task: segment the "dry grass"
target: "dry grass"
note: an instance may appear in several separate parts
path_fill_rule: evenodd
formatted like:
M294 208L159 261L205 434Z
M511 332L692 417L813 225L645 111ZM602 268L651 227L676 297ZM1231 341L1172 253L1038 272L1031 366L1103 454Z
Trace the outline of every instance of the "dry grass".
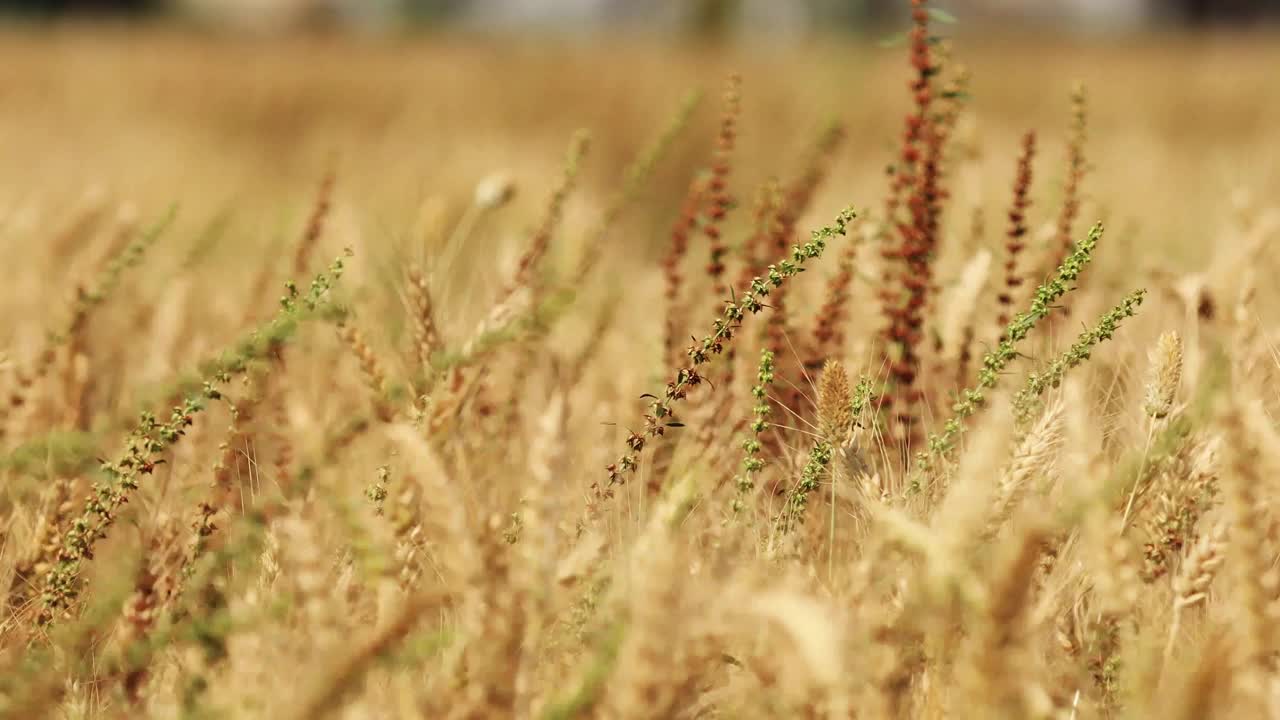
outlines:
M1269 502L1280 459L1273 333L1277 174L1274 38L1229 36L1067 44L1032 38L965 38L914 56L939 74L912 72L904 50L817 43L806 48L657 46L633 40L575 45L477 39L231 41L133 29L7 29L0 43L0 251L12 264L0 306L0 717L699 717L1273 718L1280 710L1280 523ZM688 90L709 90L689 115Z

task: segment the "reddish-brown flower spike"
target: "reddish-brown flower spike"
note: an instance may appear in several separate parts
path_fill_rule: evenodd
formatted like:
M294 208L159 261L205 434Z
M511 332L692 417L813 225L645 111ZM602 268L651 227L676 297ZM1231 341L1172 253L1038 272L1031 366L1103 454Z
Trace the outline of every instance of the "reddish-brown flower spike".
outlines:
M948 127L933 116L931 78L938 72L931 54L928 33L928 14L921 0L912 0L911 63L916 72L910 84L915 105L905 122L902 147L887 207L895 215L888 218L896 227L900 243L881 252L889 262L884 286L881 291L882 311L888 321L884 336L891 347L890 379L893 389L883 398L885 405L899 404L897 415L902 426L894 435L903 445L911 442L914 413L912 406L920 396L913 385L918 376L920 331L931 277L942 195L940 188L942 152ZM898 219L896 212L904 198L908 217Z
M1021 153L1018 160L1013 199L1008 215L1010 223L1007 233L1004 287L996 298L1000 307L997 321L998 327L1003 328L1008 324L1015 304L1018 300L1017 294L1024 281L1019 270L1019 256L1025 248L1025 236L1027 232L1026 214L1030 205L1029 190L1032 179L1032 162L1035 150L1035 132L1029 131L1023 137Z
M1056 236L1054 243L1057 249L1053 258L1054 266L1058 265L1071 252L1073 243L1072 234L1074 222L1079 212L1081 198L1080 193L1081 184L1088 169L1088 163L1083 151L1087 136L1087 97L1083 85L1077 85L1072 94L1072 115L1071 134L1068 141L1067 166L1067 173L1063 196L1063 203L1058 220Z
M662 261L664 272L665 286L664 297L666 301L665 339L664 347L667 364L678 364L678 345L685 313L681 301L681 292L683 284L681 265L688 251L690 235L697 227L699 209L708 185L704 178L699 177L690 182L680 214L671 231L671 243L667 254Z
M731 167L731 158L737 135L737 120L740 113L740 77L736 74L729 76L724 97L724 108L713 161L710 170L707 195L707 219L702 230L710 242L710 256L707 271L712 280L713 293L718 299L727 294L727 287L723 277L725 270L724 258L729 250L722 237L720 225L733 201L727 190L727 182Z
M326 220L330 210L335 179L335 174L331 169L323 177L303 235L300 239L296 249L293 268L295 273L302 274L306 272L309 261L324 231Z
M826 178L836 152L846 135L844 127L835 121L825 126L808 154L801 171L786 187L769 230L772 248L768 262L775 262L786 258L792 243L796 240L796 226L800 217L808 208L817 189ZM767 321L764 331L764 346L775 354L776 372L780 377L796 376L792 391L781 393L781 401L792 411L797 411L807 404L798 388L802 387L795 365L797 359L804 362L814 351L803 345L794 349L788 338L796 339L801 336L790 334L790 323L787 308L788 287L784 285L769 297L769 305L773 311Z

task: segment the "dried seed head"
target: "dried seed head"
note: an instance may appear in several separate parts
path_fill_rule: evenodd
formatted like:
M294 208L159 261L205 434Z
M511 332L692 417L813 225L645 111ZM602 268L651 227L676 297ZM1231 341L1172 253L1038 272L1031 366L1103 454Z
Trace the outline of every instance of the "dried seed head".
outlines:
M420 371L430 370L431 355L442 347L442 343L435 319L435 306L425 274L417 264L410 264L407 273L407 297L412 325L412 332L415 354Z
M1145 410L1150 417L1160 419L1166 417L1172 410L1181 380L1183 360L1183 346L1181 338L1176 332L1170 331L1161 336L1151 354L1149 373L1146 390Z
M1274 609L1276 581L1275 570L1266 554L1256 551L1267 544L1271 524L1267 506L1258 490L1265 487L1262 432L1270 423L1259 401L1231 402L1220 419L1227 447L1224 489L1230 525L1226 555L1237 581L1231 599L1237 610L1239 634L1236 639L1239 664L1238 681L1251 699L1257 700L1263 692L1263 683L1273 675L1276 628Z
M818 415L820 431L829 442L840 443L849 432L852 424L850 387L847 374L842 364L836 360L828 360L824 367L819 381L818 398Z
M992 514L985 536L992 537L1009 520L1031 484L1053 477L1057 474L1056 463L1063 436L1062 403L1055 403L1046 409L1032 430L1022 439L1014 453L1012 460L1001 475L997 485Z
M1200 538L1187 554L1178 575L1173 582L1176 606L1181 607L1193 606L1206 600L1209 588L1225 558L1223 553L1227 528L1225 522L1219 522Z

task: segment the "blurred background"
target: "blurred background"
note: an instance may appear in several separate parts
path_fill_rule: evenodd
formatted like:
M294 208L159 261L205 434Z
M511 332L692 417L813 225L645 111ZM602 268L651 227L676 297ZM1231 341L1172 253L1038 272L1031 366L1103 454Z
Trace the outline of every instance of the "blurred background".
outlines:
M569 139L580 127L592 132L592 150L565 222L570 239L594 222L628 164L693 89L707 97L645 188L637 210L620 219L620 240L656 258L691 176L705 166L715 142L719 89L731 71L743 76L743 109L732 190L745 205L768 179L795 174L824 124L838 118L849 134L805 223L825 221L842 206L878 207L907 106L910 69L900 41L908 0L44 0L0 0L0 221L33 232L86 193L106 193L150 218L177 201L193 233L216 221L241 237L280 241L303 222L321 177L335 175L335 238L372 243L402 242L463 213L478 182L497 171L508 174L519 189L513 212L493 222L487 248L517 247L559 174ZM1161 256L1192 264L1205 257L1222 222L1280 193L1280 82L1280 0L938 0L934 30L950 38L951 57L971 70L970 99L956 139L949 232L967 236L972 213L984 211L997 238L1022 132L1041 133L1035 195L1047 223L1060 196L1073 86L1089 88L1089 175L1084 215L1121 226L1111 258L1147 262L1156 246Z

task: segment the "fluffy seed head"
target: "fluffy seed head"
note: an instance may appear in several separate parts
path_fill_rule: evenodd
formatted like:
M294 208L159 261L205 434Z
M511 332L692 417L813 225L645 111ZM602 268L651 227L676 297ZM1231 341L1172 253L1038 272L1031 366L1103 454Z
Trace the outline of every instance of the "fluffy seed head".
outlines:
M1167 416L1172 410L1181 380L1183 363L1183 345L1180 336L1173 330L1161 335L1151 354L1146 393L1145 409L1149 416L1156 419L1161 419Z
M482 179L475 189L474 202L475 206L481 209L489 210L499 208L512 200L516 191L516 185L510 175L504 172L496 172Z

